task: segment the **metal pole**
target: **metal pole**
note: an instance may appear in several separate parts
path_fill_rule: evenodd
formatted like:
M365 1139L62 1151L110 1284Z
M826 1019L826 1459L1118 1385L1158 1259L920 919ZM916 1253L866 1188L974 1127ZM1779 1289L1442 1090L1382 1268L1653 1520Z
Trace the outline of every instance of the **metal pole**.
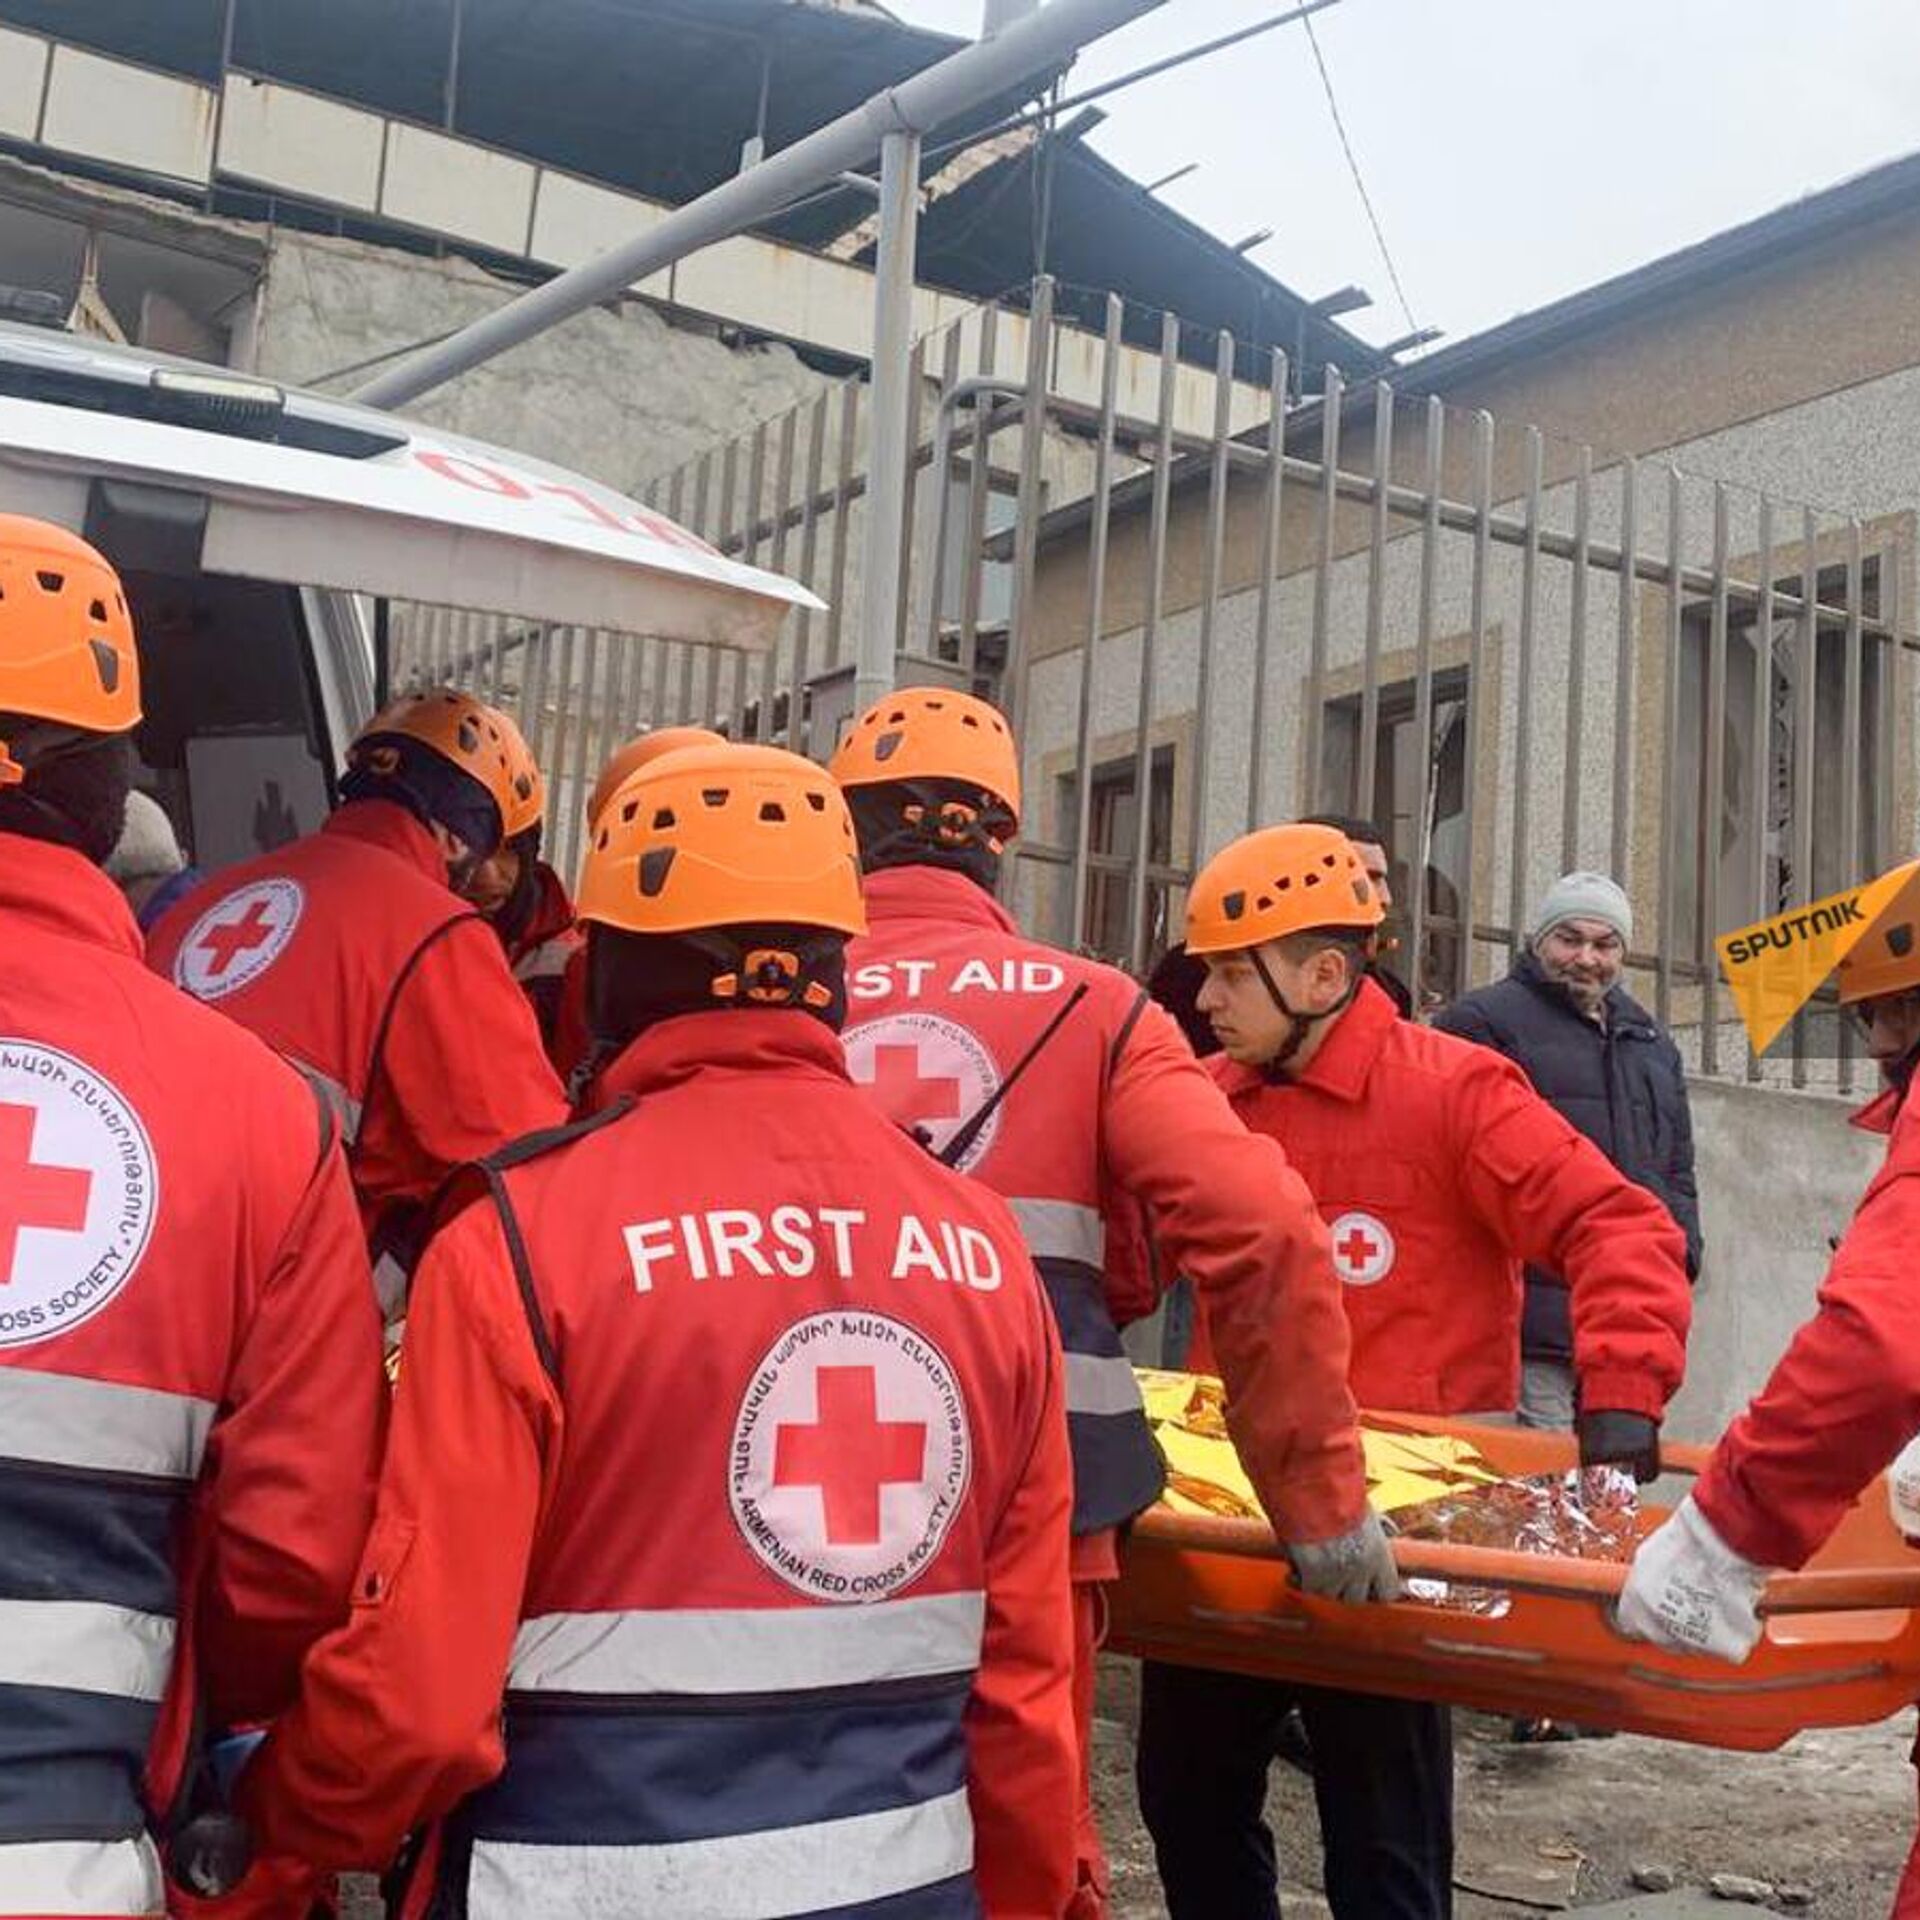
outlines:
M646 233L581 264L385 371L353 396L367 404L392 407L407 402L601 300L611 297L707 245L723 240L773 216L844 170L865 165L890 136L923 134L988 99L1065 63L1083 46L1131 20L1158 9L1166 0L1053 0L988 39L972 43L674 211Z
M862 608L857 650L854 706L860 712L894 687L908 468L907 426L912 382L911 341L917 232L920 136L914 131L899 131L888 134L881 149L881 208L875 279L875 322L871 385L870 451Z

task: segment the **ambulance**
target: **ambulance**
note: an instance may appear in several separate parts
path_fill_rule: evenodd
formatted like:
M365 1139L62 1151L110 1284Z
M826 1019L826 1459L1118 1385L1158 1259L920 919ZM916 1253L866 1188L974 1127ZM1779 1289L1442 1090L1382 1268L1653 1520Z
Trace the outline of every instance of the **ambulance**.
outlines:
M0 322L0 511L37 515L85 535L122 573L141 644L146 717L136 737L139 784L166 807L192 860L207 870L268 850L316 826L329 808L344 745L385 696L391 603L404 602L756 651L771 647L790 608L820 604L796 583L728 559L665 517L593 479L395 415L233 371L22 324Z

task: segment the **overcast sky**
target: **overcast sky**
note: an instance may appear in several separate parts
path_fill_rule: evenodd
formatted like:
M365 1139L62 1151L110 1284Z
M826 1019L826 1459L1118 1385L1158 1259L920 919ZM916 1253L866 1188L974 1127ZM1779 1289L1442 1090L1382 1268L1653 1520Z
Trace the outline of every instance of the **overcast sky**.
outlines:
M1911 0L1344 0L1313 19L1340 106L1416 321L1460 338L1920 147L1920 5ZM1114 96L1093 144L1143 183L1196 160L1199 170L1164 190L1165 199L1230 242L1267 226L1276 234L1252 257L1308 297L1357 281L1377 303L1345 323L1378 344L1409 329L1348 171L1303 30L1297 24ZM1089 51L1069 82L1072 91L1277 12L1285 0L1171 0ZM983 0L885 0L909 22L956 33L978 32Z

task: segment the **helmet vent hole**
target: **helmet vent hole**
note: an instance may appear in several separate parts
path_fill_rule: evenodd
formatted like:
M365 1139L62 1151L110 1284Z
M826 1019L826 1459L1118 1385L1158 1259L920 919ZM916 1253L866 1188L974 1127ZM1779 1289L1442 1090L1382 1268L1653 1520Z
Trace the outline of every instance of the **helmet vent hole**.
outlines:
M60 572L42 569L37 571L36 578L41 588L48 593L60 593L64 586L64 577Z
M1275 883L1277 893L1283 893L1290 891L1292 883L1291 876L1280 876Z
M662 807L655 810L652 820L652 828L657 831L671 829L678 823L672 807ZM633 803L636 809L637 803Z
M1321 876L1314 872L1308 872L1303 878L1303 884L1310 888L1321 884Z
M1912 950L1914 943L1914 932L1911 924L1903 923L1889 928L1886 937L1887 948L1895 958L1905 958Z
M1271 910L1274 904L1272 896L1264 894L1256 900L1256 909L1263 913Z
M89 646L103 691L109 694L115 693L119 686L121 666L119 657L112 647L99 639L89 640Z
M1224 896L1222 903L1222 910L1228 920L1236 921L1243 917L1246 909L1246 896L1244 891L1235 891Z
M892 731L882 735L875 743L874 752L876 761L883 762L890 760L898 750L905 736L898 731Z
M631 824L638 814L640 803L636 800L630 800L621 807L621 819L623 824Z
M108 618L107 611L103 601L97 598L90 603L89 617L93 620L104 624Z
M814 791L809 791L806 795L807 803L814 812L819 813L826 811L827 802L824 794Z
M787 816L784 808L778 801L767 801L762 803L759 809L758 818L763 822L772 822L785 823Z
M649 898L657 896L663 889L676 855L676 849L667 847L652 849L642 856L638 871L638 883L641 894Z
M725 788L708 788L702 790L701 800L708 808L717 809L725 806L729 797L729 790Z

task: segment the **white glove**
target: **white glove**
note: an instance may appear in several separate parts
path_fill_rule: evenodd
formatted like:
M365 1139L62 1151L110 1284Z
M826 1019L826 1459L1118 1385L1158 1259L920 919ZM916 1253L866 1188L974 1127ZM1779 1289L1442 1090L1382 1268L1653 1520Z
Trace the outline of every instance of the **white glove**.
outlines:
M1888 1498L1892 1519L1909 1545L1920 1546L1920 1435L1916 1435L1898 1455L1887 1473Z
M1329 1541L1313 1543L1287 1542L1286 1549L1303 1592L1352 1604L1374 1601L1392 1601L1401 1597L1401 1585L1391 1548L1377 1516L1370 1509L1361 1524L1350 1532Z
M1763 1631L1756 1607L1770 1570L1743 1558L1726 1545L1689 1496L1660 1528L1641 1543L1617 1608L1616 1622L1622 1632L1675 1650L1706 1653L1737 1665L1748 1658Z

